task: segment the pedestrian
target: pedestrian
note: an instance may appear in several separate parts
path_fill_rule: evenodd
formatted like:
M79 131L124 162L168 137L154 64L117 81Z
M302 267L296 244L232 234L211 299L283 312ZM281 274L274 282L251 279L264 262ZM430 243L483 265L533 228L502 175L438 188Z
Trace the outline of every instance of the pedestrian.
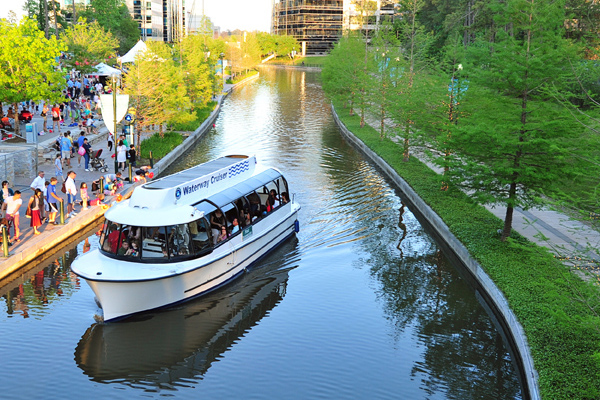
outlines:
M20 221L19 216L19 209L22 205L21 192L18 190L16 190L13 196L9 196L6 200L7 205L6 212L6 219L13 224L14 230L14 236L12 242L20 242L20 232L19 225Z
M117 156L118 168L124 170L125 168L126 157L127 149L124 144L122 140L120 140L116 150L117 150Z
M110 131L108 134L108 151L111 152L114 144L114 137L112 133Z
M68 137L68 132L64 132L64 136L61 140L61 148L62 158L66 163L68 167L71 167L70 161L71 149L71 142Z
M136 152L135 148L133 144L131 144L130 147L130 149L128 154L129 162L132 166L132 167L136 167Z
M59 106L56 103L51 110L52 114L52 126L53 132L58 133L60 133L60 125L61 115Z
M42 118L43 124L42 128L43 132L48 132L47 123L47 115L49 111L49 108L47 102L44 102L44 103L41 114L40 114Z
M80 136L77 141L78 153L78 167L79 165L80 167L82 154L79 154L79 150L83 145L85 137L85 131L83 130L81 131L80 132Z
M90 156L92 149L90 144L89 143L87 138L84 138L82 146L84 150L85 151L83 155L84 157L85 171L89 171L89 164Z
M69 217L73 217L77 215L74 208L74 203L76 199L77 195L77 190L75 182L76 174L74 171L69 171L67 175L67 179L65 182L65 186L67 197L67 211Z
M57 178L60 178L61 182L64 182L63 169L62 162L62 158L60 153L59 152L56 156L55 163L54 161L55 169L55 174Z
M89 197L87 190L87 184L83 181L80 186L80 195L82 202L82 209L87 211L88 207Z
M36 189L40 189L42 192L45 186L45 181L44 177L45 175L44 171L39 171L38 175L33 181L30 186L34 193Z
M56 215L58 211L57 203L59 202L63 203L63 199L57 196L56 191L57 177L52 177L50 181L50 186L49 184L46 197L46 201L48 205L49 213L49 223L58 224L56 220Z
M28 210L31 218L30 225L34 231L34 236L42 233L37 230L42 225L41 218L41 211L40 211L43 206L43 195L41 189L36 189L34 195L30 199L28 205Z
M6 199L9 197L14 195L14 193L12 189L8 187L9 183L8 181L4 181L3 180L2 185L0 192L0 197L1 211L4 213L6 210L7 202L6 204Z
M43 200L44 206L42 210L41 209L42 222L48 222L49 208L48 202L46 201L47 197L47 191L50 184L50 180L45 182L45 187L43 191L43 196L44 202Z

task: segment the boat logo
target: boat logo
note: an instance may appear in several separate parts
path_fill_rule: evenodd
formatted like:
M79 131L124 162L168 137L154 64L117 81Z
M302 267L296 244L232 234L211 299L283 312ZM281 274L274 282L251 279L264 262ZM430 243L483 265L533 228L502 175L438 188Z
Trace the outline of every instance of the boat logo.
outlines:
M250 166L250 164L248 160L245 161L234 165L229 168L229 176L232 177L239 174L249 170Z
M175 196L178 201L181 197L182 193L181 188L178 187L175 192Z

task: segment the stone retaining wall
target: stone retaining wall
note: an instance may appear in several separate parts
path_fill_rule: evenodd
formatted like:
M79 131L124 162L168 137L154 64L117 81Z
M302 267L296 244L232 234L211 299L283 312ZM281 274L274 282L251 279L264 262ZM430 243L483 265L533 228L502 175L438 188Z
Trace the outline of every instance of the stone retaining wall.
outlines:
M396 171L344 126L332 105L332 114L344 137L392 180L402 193L402 197L414 205L425 220L438 236L462 263L495 307L498 315L503 319L502 325L506 327L516 348L525 379L524 385L530 399L537 400L541 398L539 392L538 377L523 328L510 308L504 295L478 263L470 254L466 248L450 231L448 227L429 205L423 201L407 182L398 175Z

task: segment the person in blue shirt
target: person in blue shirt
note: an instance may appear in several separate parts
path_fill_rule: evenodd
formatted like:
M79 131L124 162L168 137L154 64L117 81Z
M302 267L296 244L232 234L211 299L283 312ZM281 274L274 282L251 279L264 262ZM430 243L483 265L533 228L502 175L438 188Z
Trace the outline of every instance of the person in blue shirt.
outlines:
M47 187L47 191L46 200L48 204L49 208L49 223L58 224L55 220L58 209L57 203L64 201L59 197L57 196L56 191L57 177L52 177L50 181L50 185Z
M62 157L66 162L69 167L71 166L70 163L71 147L72 147L71 141L68 137L68 133L66 132L65 132L63 137L61 140L61 149Z
M83 146L85 138L85 132L83 131L80 132L80 137L79 137L77 142L78 146L77 147L78 149ZM82 157L78 152L78 166L80 166L81 162L81 157ZM87 170L87 167L86 168Z

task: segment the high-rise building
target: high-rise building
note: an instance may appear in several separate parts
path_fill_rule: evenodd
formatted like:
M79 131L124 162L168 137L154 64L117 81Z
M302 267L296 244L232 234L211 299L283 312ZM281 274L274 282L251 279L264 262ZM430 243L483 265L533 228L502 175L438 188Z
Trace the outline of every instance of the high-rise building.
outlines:
M302 54L314 55L328 53L339 39L343 32L349 30L373 30L386 21L392 21L395 13L395 0L376 0L376 9L370 13L361 12L354 1L350 0L273 0L272 13L272 23L271 34L286 34L295 37L302 46Z
M170 42L178 41L185 34L186 30L185 25L186 21L185 12L185 0L126 0L125 2L133 19L137 22L140 29L142 40L150 40Z

